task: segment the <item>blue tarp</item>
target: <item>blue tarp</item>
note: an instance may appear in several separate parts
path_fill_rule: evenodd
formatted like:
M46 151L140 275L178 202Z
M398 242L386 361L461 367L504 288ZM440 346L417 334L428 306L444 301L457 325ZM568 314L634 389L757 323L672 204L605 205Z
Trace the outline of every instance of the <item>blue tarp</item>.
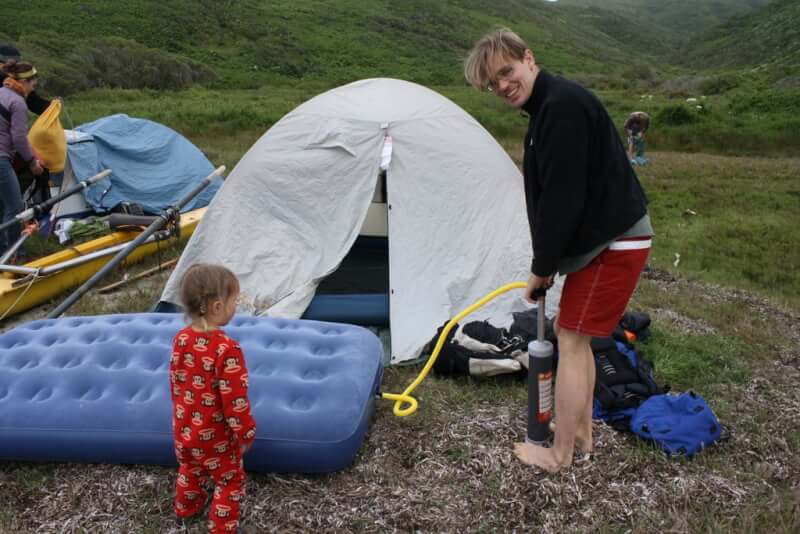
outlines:
M112 169L111 175L83 192L88 205L97 212L107 212L122 202L138 203L145 212L155 214L175 203L214 170L214 166L196 146L172 129L149 120L132 118L124 114L116 114L76 127L77 131L88 135L82 135L68 144L68 157L77 181L84 180L106 169ZM223 182L218 178L181 210L186 211L207 205Z

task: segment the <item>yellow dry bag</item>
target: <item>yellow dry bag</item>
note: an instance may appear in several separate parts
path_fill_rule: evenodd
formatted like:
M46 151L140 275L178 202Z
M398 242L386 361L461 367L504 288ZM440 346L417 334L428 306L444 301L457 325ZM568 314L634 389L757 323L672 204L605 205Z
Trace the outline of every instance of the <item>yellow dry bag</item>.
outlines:
M35 152L42 160L44 164L50 171L56 173L64 170L66 156L66 139L64 130L59 119L62 105L60 100L55 99L33 124L30 129L28 139Z

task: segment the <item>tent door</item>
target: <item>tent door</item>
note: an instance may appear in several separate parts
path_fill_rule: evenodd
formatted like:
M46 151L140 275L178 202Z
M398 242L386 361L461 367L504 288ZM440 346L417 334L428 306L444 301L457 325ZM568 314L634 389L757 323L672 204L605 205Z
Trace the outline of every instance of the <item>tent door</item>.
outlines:
M391 154L391 137L385 136L382 164L377 174L374 192L358 237L335 271L324 278L316 289L316 295L302 317L309 319L322 320L342 320L359 324L375 326L389 326L389 264L387 170ZM336 319L330 316L334 309Z
M381 170L378 177L373 197L363 224L359 234L360 236L381 237L388 237L388 217L386 187L386 171Z
M374 194L358 238L337 269L323 280L317 289L317 294L389 294L388 255L388 218L386 184L386 171L381 170L377 178Z

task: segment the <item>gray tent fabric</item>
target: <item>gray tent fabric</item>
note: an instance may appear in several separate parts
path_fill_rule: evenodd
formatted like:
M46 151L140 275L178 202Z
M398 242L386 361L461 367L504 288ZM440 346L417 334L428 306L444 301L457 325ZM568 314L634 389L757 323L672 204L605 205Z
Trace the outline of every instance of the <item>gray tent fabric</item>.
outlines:
M334 272L358 236L374 193L385 137L391 136L392 148L387 175L391 347L393 363L416 358L437 327L494 289L514 281L528 280L531 250L521 174L504 150L478 122L458 106L436 92L411 82L381 78L357 81L316 96L282 118L259 139L232 170L190 240L163 291L161 300L177 304L178 283L184 271L195 262L223 263L238 276L243 293L239 313L299 318L308 306L321 279ZM512 312L528 308L520 290L501 296L474 313L469 319L490 319L496 324L508 323Z

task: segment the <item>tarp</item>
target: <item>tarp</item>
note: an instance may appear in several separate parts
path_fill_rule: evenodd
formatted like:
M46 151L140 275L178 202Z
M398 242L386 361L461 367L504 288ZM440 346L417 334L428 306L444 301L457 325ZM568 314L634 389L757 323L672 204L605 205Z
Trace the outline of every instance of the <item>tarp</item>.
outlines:
M257 141L231 172L186 247L162 294L162 301L177 304L178 283L186 268L197 261L219 263L233 270L240 280L243 297L242 313L299 318L309 304L320 281L335 270L356 240L373 196L386 137L392 138L392 153L387 172L390 309L392 361L414 359L439 326L494 289L512 281L526 281L530 272L531 248L521 173L505 151L475 119L443 96L422 86L394 79L374 79L357 82L321 94L287 114ZM494 300L470 317L492 319L496 325L511 318L510 313L527 307L520 290Z
M112 169L111 175L83 192L88 207L97 212L109 211L122 202L137 203L147 212L155 214L175 203L214 170L214 166L198 148L185 138L170 128L145 119L132 118L124 114L116 114L76 127L76 135L68 136L68 159L76 180L81 181L107 169ZM221 185L222 180L218 178L184 207L183 212L207 205Z

